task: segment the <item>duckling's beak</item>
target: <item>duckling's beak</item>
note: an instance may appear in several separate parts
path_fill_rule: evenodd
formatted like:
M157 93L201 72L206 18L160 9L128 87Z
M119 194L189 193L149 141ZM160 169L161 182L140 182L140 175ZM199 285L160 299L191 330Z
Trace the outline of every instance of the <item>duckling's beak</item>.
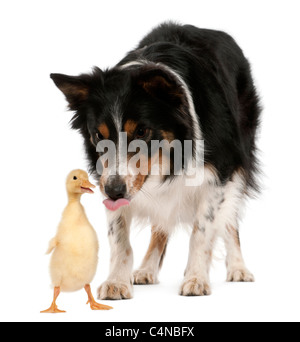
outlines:
M81 189L82 193L88 193L92 194L95 192L90 188L96 188L96 186L91 183L87 180L83 180L81 184Z

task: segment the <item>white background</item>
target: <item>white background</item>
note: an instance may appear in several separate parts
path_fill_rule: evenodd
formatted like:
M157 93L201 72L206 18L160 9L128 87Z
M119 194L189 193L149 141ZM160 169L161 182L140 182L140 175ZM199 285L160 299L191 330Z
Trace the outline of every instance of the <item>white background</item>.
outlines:
M300 124L299 17L299 1L265 1L168 0L158 1L74 1L12 1L1 1L0 10L1 57L0 70L1 155L0 278L0 321L244 321L299 321L299 294L300 226L299 222L300 198L299 128ZM48 77L52 71L74 75L90 71L94 64L102 68L113 66L157 24L170 19L203 27L227 31L236 39L252 63L253 72L264 108L259 144L264 174L262 181L265 189L258 200L250 201L240 230L244 256L249 269L255 274L257 282L253 284L228 284L224 282L226 274L222 252L218 251L211 274L213 295L205 298L185 298L177 295L187 261L189 238L185 231L178 231L172 239L160 278L160 285L135 287L135 297L131 301L105 302L115 308L109 312L92 312L86 305L85 291L60 296L58 302L60 308L69 312L63 315L42 315L38 312L49 307L52 299L48 269L49 257L44 254L50 238L54 236L63 209L66 204L65 177L74 168L86 168L81 137L69 129L71 113L67 112L63 96ZM98 234L101 246L98 272L92 285L93 293L107 277L109 256L105 215L98 189L94 196L85 195L83 201L90 220ZM148 245L150 234L149 229L135 229L132 233L132 243L135 253L135 268L139 265Z

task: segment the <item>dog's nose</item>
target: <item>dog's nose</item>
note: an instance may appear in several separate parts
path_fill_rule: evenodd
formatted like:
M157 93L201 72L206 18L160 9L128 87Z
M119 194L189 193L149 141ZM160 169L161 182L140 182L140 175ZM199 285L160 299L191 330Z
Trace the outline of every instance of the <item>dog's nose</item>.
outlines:
M111 199L115 201L119 199L124 198L125 195L127 190L126 184L122 184L114 184L106 186L105 187L105 192L109 197Z

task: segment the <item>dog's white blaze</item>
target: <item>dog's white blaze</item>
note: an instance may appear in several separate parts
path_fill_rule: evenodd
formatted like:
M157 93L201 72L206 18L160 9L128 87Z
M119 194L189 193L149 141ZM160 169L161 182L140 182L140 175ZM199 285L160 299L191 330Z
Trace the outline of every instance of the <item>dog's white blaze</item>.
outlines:
M122 130L122 124L123 112L122 112L119 98L117 98L117 99L112 107L111 111L112 115L112 118L117 132L121 132Z

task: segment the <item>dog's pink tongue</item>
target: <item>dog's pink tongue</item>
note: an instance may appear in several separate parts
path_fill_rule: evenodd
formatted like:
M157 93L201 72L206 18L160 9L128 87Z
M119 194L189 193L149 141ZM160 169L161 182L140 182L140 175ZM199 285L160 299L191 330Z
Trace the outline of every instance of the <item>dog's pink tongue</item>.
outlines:
M114 200L108 199L104 200L103 203L106 207L107 209L111 211L115 211L122 207L130 204L130 201L126 199L122 198L123 199L119 199L116 201L112 201Z

